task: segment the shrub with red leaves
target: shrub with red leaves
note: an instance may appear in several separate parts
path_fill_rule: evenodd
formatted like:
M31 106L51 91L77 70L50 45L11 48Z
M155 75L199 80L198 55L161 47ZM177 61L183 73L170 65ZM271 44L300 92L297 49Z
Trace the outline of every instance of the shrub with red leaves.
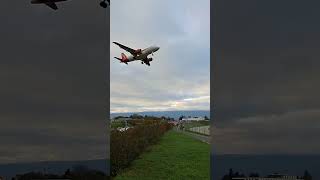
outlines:
M111 143L110 144L111 172L111 176L116 176L119 170L123 169L129 166L131 162L137 158L141 154L146 150L146 148L158 142L162 135L173 127L173 125L159 119L147 119L143 120L139 119L140 120L133 120L129 122L134 127L122 132L116 130L112 130L110 139Z

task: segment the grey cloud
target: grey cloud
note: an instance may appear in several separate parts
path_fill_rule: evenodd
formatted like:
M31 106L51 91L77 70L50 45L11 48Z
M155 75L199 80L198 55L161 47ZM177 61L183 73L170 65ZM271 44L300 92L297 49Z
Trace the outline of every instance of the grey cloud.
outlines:
M217 60L216 66L220 68L216 72L217 76L215 80L217 84L215 100L217 103L217 109L225 107L231 108L233 113L240 113L244 114L251 113L272 113L295 110L296 109L318 107L319 104L317 96L319 87L317 81L319 74L315 67L319 65L317 58L319 55L317 49L311 49L307 50L303 49L242 49L234 50L224 49L223 54Z
M312 2L302 4L298 0L290 1L284 1L280 2L276 1L256 1L248 0L243 2L223 1L216 1L214 7L215 7L214 12L215 19L213 22L217 33L214 35L216 47L227 48L239 48L237 47L247 48L307 48L319 47L319 34L315 32L319 32L319 24L314 23L319 14L319 12L315 9L319 4L319 2Z
M213 64L214 87L213 91L214 105L214 125L213 136L214 142L213 147L217 153L240 153L244 154L279 153L318 153L320 147L316 141L319 136L318 112L319 106L319 55L318 37L320 33L319 25L315 23L320 14L315 8L319 2L302 4L298 1L282 2L270 1L249 1L231 3L227 1L215 1L216 8L214 22L215 29L214 36L215 59Z
M108 40L107 36L109 30L107 25L110 18L106 18L109 12L101 8L97 2L81 1L59 3L59 11L53 11L43 5L31 5L29 1L21 2L5 1L0 8L1 36L0 48L3 50L0 55L1 107L0 111L1 151L0 157L1 163L12 162L50 160L82 160L108 157L106 114L107 108L107 67L109 52Z
M239 120L231 125L221 128L214 129L213 133L214 137L213 144L213 150L218 153L225 153L260 154L269 154L267 153L276 154L299 154L306 153L317 154L320 149L317 142L318 132L320 125L318 120L320 115L318 109L314 110L310 110L294 112L290 112L279 115L259 116L239 119Z

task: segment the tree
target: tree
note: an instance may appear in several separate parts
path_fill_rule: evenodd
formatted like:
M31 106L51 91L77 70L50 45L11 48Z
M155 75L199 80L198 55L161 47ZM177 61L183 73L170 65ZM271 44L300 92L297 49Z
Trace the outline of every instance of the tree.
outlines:
M305 180L312 180L312 176L310 174L307 170L305 170L303 178Z
M70 169L67 169L64 174L65 179L66 178L69 178L71 176L71 172Z
M130 118L135 119L143 119L143 116L135 113L136 114L132 114L130 117Z
M259 174L257 173L252 173L248 176L251 177L259 177Z
M233 177L234 173L233 175L233 169L231 167L229 170L229 177Z
M179 120L181 120L186 117L182 115L179 117Z
M209 120L209 119L206 115L204 118L205 120Z
M87 166L81 165L75 165L77 166L73 166L72 171L72 172L78 174L76 173L82 174L80 173L85 173L89 171L89 168Z
M224 175L222 179L223 180L231 180L231 177L228 175Z

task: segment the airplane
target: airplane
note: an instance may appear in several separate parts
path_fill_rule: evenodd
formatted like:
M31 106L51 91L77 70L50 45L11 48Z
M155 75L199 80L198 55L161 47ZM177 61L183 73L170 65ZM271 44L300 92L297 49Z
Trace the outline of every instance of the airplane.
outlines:
M148 58L148 55L152 54L160 49L160 47L155 46L151 46L147 48L142 50L143 49L133 49L123 45L117 42L112 42L117 45L121 48L125 50L131 54L132 55L127 56L123 53L121 53L121 58L115 57L113 57L117 59L121 62L119 63L124 63L128 65L128 62L137 61L137 60L141 60L141 64L145 64L149 66L150 66L150 61L154 60L152 59L154 58Z
M32 0L31 3L32 4L44 4L55 10L59 9L58 8L56 4L55 3L57 2L66 1L68 0Z

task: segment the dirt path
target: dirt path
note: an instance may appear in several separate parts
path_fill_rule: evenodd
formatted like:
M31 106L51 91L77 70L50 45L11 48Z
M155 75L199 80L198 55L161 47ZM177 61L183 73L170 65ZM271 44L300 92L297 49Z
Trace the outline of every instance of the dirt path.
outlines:
M181 133L183 133L196 139L206 143L210 144L210 141L211 137L209 136L202 135L198 134L185 131L179 130L175 130Z

